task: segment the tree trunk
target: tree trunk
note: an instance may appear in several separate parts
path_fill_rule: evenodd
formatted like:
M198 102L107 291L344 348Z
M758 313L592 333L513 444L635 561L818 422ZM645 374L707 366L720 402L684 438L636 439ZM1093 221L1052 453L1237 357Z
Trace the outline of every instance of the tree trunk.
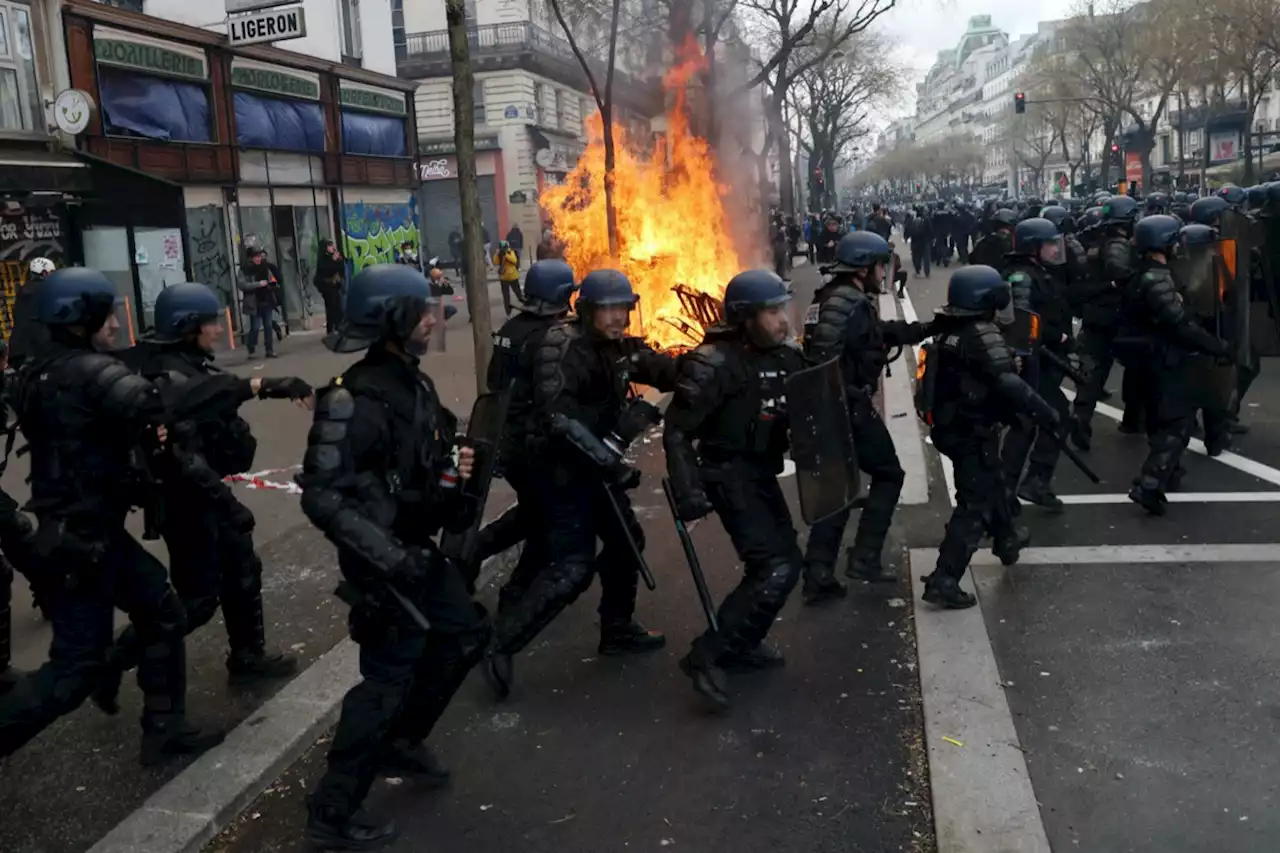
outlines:
M1255 88L1246 80L1245 89L1245 96L1246 118L1242 135L1243 140L1244 169L1242 182L1244 186L1250 186L1254 183L1255 175L1255 169L1253 159L1253 141L1252 137L1257 105L1257 100L1254 96Z
M783 120L780 100L775 99L771 116L769 121L775 124L778 149L778 158L780 162L779 185L780 206L783 211L790 214L795 214L794 188L792 180L792 153L788 129Z
M489 309L490 304L483 245L483 223L477 184L473 92L473 74L470 62L464 0L445 0L453 80L453 95L455 119L455 139L465 259L464 279L473 334L477 395L487 392L487 371L492 351L492 327Z
M601 112L604 133L605 171L604 178L607 231L611 258L616 261L619 255L616 209L614 205L615 163L615 148L612 130L612 104L606 102Z

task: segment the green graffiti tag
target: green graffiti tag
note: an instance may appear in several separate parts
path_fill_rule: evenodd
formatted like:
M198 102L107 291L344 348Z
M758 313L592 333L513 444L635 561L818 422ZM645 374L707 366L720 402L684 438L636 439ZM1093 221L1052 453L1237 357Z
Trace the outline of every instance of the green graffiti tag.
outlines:
M351 262L354 272L358 272L367 266L380 263L394 263L402 242L411 241L416 245L418 238L417 230L407 226L401 226L394 229L383 229L363 237L353 237L348 233L344 233L344 255Z

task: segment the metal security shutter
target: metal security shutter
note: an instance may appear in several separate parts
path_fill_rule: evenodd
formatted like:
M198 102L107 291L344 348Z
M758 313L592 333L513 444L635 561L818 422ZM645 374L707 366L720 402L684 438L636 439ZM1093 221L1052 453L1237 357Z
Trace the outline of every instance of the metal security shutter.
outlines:
M461 232L461 208L458 182L453 180L423 182L420 191L420 228L424 242L422 256L426 258L437 256L446 261L450 258L448 246L448 235L455 228ZM496 242L506 236L499 233L495 193L494 176L480 176L477 181L482 218L492 240Z

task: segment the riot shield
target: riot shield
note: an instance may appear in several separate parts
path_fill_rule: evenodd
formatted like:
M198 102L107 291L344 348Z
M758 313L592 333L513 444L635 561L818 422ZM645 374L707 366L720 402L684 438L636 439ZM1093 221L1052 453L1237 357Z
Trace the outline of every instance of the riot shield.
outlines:
M1217 334L1230 344L1232 359L1238 364L1248 364L1251 358L1251 342L1250 315L1253 310L1252 275L1254 266L1265 242L1262 223L1237 211L1227 210L1221 215L1219 232L1221 261L1218 266L1218 283L1217 290L1222 312Z
M860 480L843 381L837 358L791 374L785 380L786 406L790 424L791 458L795 465L802 515L807 524L812 525L850 507L859 496Z
M1234 344L1239 333L1234 324L1236 318L1248 311L1231 311L1231 303L1238 296L1237 277L1241 247L1240 237L1244 236L1230 229L1217 244L1190 245L1170 263L1170 270L1186 309L1192 320L1211 333ZM1184 367L1188 400L1193 406L1214 410L1232 410L1236 391L1236 369L1233 363L1222 363L1216 358L1195 352L1187 356Z
M1041 329L1039 313L1022 308L1013 308L1013 322L1004 328L1006 340L1016 354L1025 356L1031 354L1039 346Z
M509 391L481 395L474 404L467 426L465 443L474 450L473 472L470 478L460 483L461 495L477 504L474 521L468 529L459 533L443 533L440 544L441 552L469 567L476 555L477 535L483 520L483 510L498 460L499 446L510 398Z

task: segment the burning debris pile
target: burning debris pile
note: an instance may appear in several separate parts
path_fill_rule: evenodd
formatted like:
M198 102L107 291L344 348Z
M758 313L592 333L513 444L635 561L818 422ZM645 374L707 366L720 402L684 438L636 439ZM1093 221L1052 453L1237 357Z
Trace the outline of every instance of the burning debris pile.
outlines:
M665 77L664 86L673 99L667 118L667 132L645 159L628 147L624 130L615 124L612 130L615 143L614 193L620 258L610 260L604 188L605 162L602 122L598 112L588 120L588 147L563 185L544 190L540 197L554 233L566 245L566 259L579 276L601 267L617 267L627 274L641 299L631 330L661 348L685 348L699 344L705 326L715 319L726 282L742 268L732 242L721 188L715 179L715 158L705 140L691 134L685 110L685 86L703 61L700 57L674 67Z

